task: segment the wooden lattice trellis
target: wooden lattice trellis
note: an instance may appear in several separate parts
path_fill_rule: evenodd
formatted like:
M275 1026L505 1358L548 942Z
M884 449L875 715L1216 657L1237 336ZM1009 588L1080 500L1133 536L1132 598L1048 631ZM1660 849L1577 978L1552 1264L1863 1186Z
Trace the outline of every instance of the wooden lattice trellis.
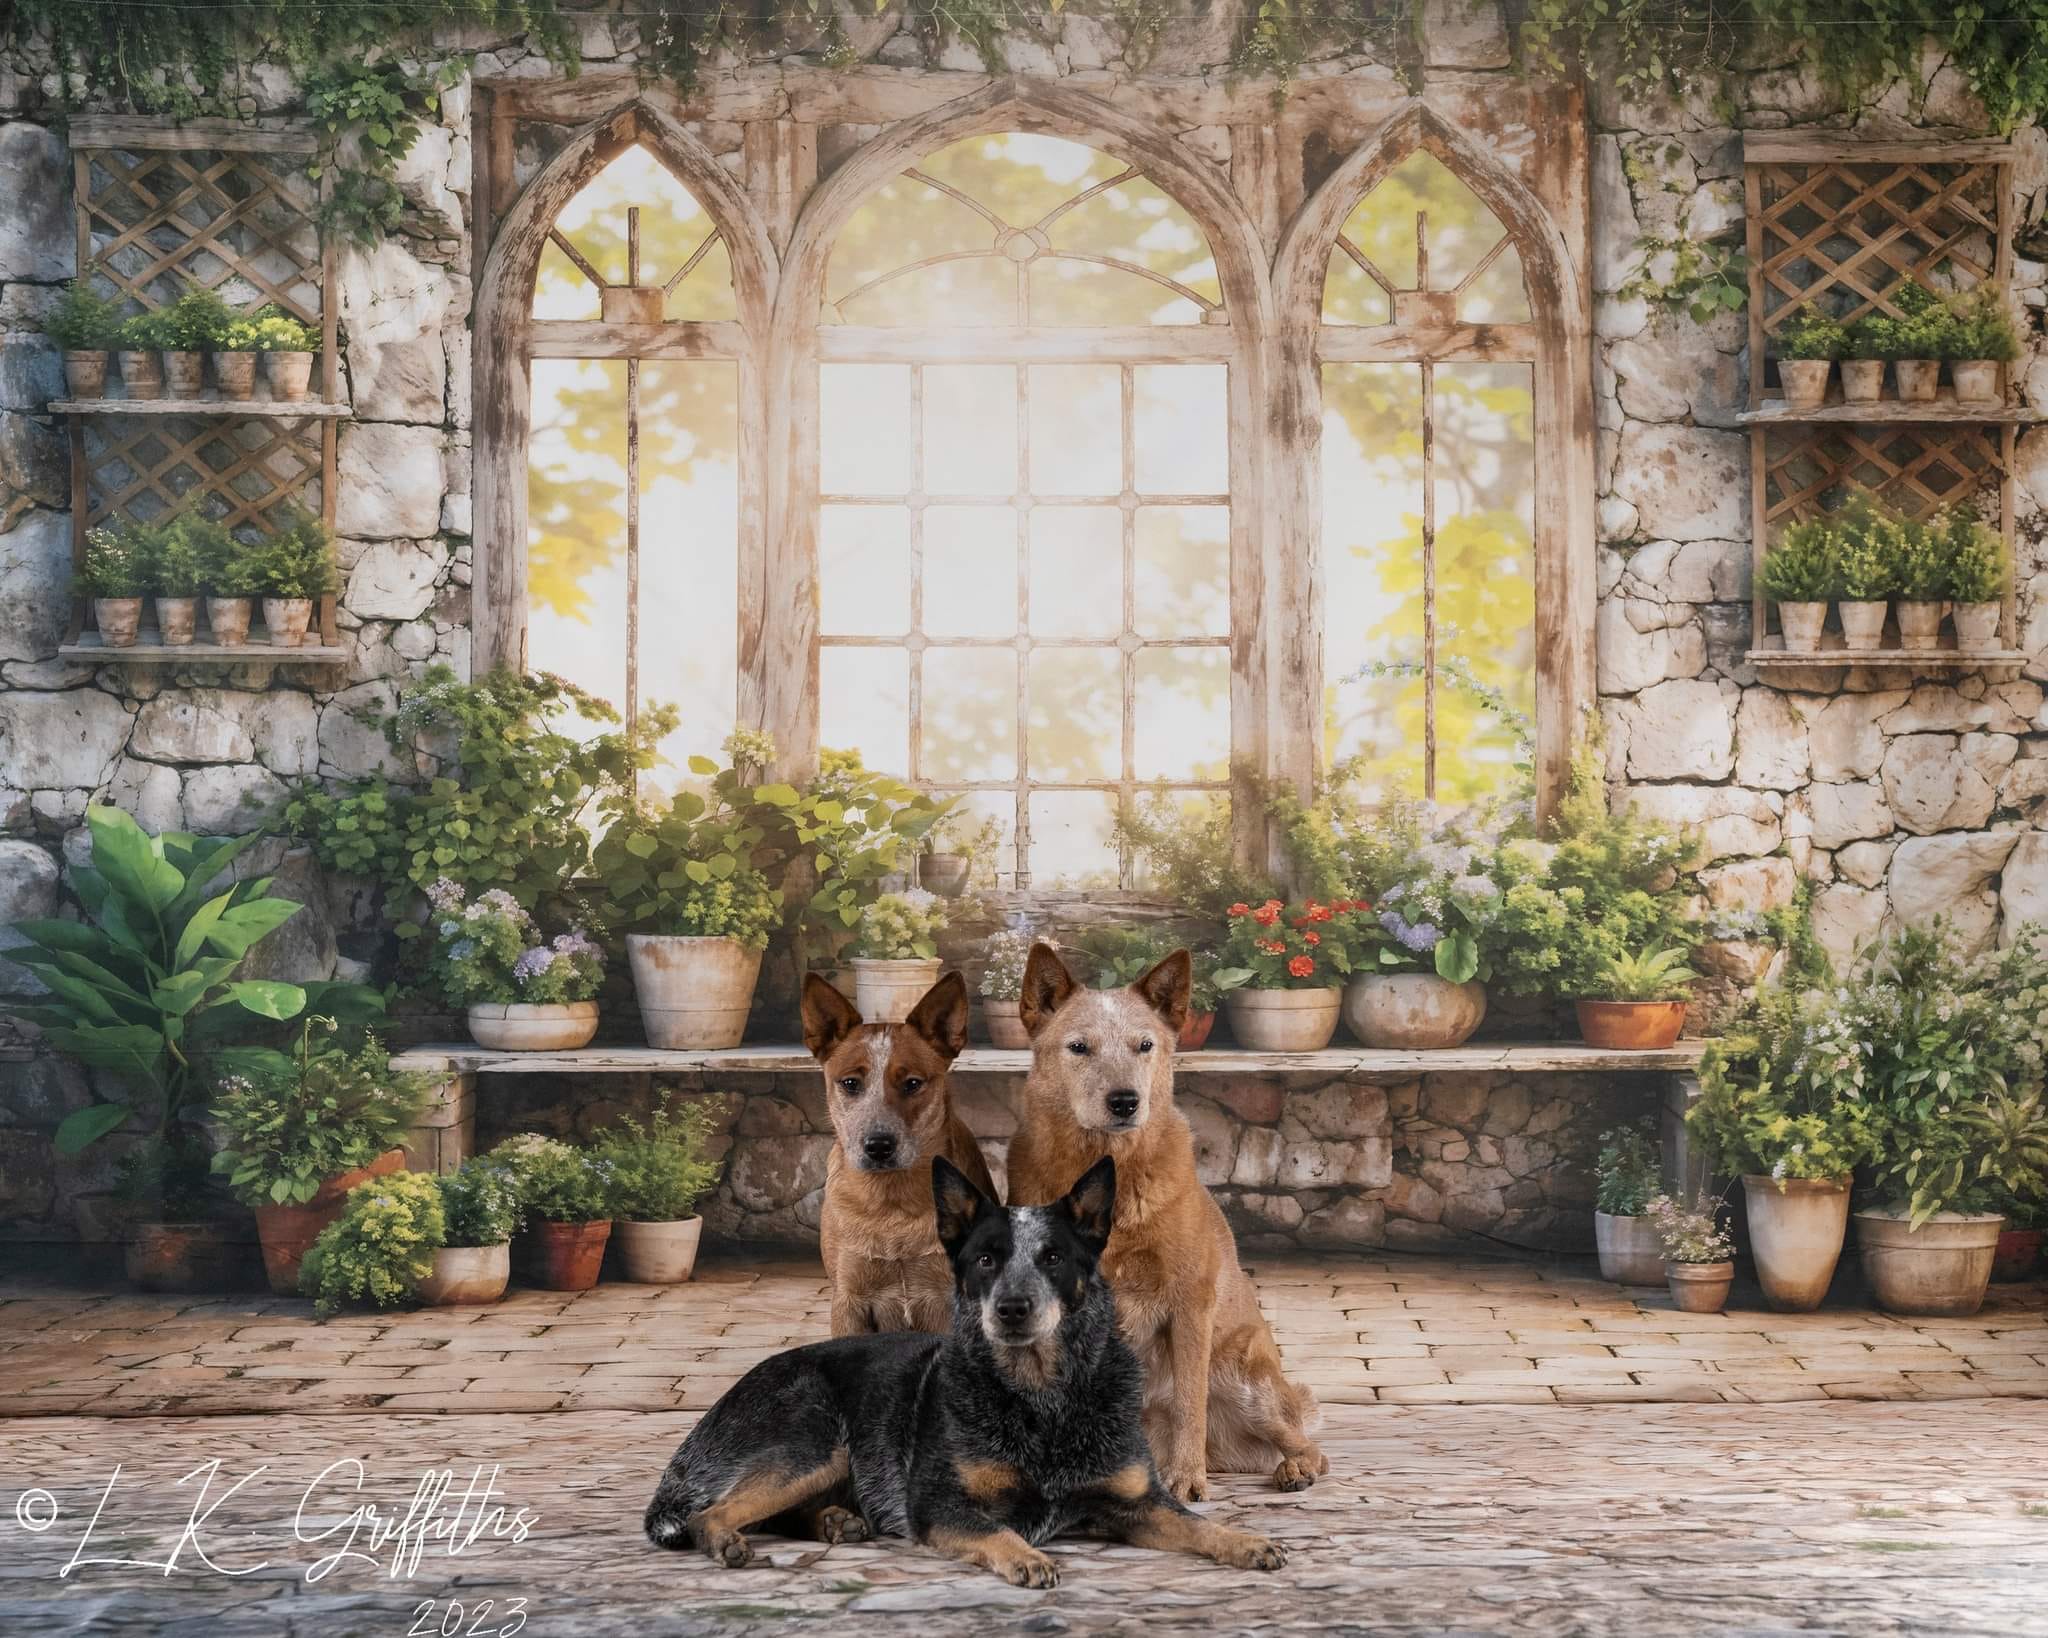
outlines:
M1839 136L1761 133L1744 140L1750 296L1750 411L1753 555L1758 566L1777 526L1823 511L1828 500L1856 487L1870 489L1912 516L1970 502L2013 533L2013 474L2018 426L2037 417L2008 405L2010 383L2003 369L1997 405L1960 405L1948 396L1932 403L1827 404L1815 410L1793 410L1779 396L1769 338L1807 302L1845 322L1877 311L1899 316L1893 293L1908 279L1938 290L1965 290L1987 280L2008 284L2012 265L2012 147L2001 141L1863 143ZM2008 592L1998 657L1859 652L1857 665L1923 669L2010 664L2016 617ZM1815 664L1811 657L1786 655L1766 639L1767 601L1754 592L1752 662L1760 667Z
M78 268L97 290L133 310L167 305L189 280L243 307L272 303L322 332L318 398L302 404L201 399L67 401L72 467L74 552L82 558L88 528L119 515L146 522L188 502L246 538L275 527L280 507L307 503L333 528L337 423L348 412L338 393L335 255L318 228L321 189L305 173L317 140L308 129L255 128L228 121L167 122L124 116L79 117L72 125ZM248 652L271 658L328 661L337 643L334 598L319 607L320 646L291 651L253 644ZM86 610L81 600L74 608L69 648L102 659L155 659L164 653L146 640L131 650L108 650L81 638ZM188 660L219 649L170 651Z

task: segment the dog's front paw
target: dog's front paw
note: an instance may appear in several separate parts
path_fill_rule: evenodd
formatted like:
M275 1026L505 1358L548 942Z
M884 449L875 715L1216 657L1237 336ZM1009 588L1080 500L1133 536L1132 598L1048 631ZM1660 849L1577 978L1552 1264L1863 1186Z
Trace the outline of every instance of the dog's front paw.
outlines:
M1284 1492L1297 1492L1311 1487L1320 1473L1326 1470L1327 1463L1314 1451L1300 1455L1283 1458L1274 1471L1274 1488Z
M738 1529L708 1533L705 1543L706 1549L712 1559L727 1568L743 1568L752 1561L753 1553L750 1544Z
M872 1539L872 1532L866 1520L858 1513L836 1505L821 1508L816 1517L816 1532L818 1539L831 1544L866 1542Z
M996 1565L997 1572L1010 1584L1028 1588L1045 1589L1057 1586L1060 1578L1057 1564L1050 1557L1033 1549L1025 1548L1006 1558Z
M1200 1462L1186 1464L1172 1464L1162 1475L1162 1483L1176 1499L1190 1503L1205 1500L1208 1494L1206 1468Z
M1233 1532L1225 1551L1218 1555L1219 1561L1237 1568L1274 1571L1284 1567L1288 1560L1286 1549L1274 1540L1240 1532Z

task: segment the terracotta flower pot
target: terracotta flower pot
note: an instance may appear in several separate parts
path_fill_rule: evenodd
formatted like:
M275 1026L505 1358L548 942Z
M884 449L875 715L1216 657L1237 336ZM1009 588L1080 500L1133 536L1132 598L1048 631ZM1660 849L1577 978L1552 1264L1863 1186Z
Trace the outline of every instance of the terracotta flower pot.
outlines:
M1939 600L1899 600L1895 605L1903 648L1911 650L1930 650L1937 647L1944 606Z
M1290 990L1237 989L1227 992L1224 1001L1236 1043L1247 1050L1281 1053L1314 1052L1329 1046L1341 1011L1343 992L1334 987Z
M260 1205L254 1208L266 1273L272 1292L283 1295L298 1294L301 1261L321 1232L341 1215L348 1192L363 1182L404 1169L405 1152L394 1148L367 1164L324 1182L309 1202L297 1205Z
M1994 1282L2010 1282L2028 1279L2039 1261L2044 1241L2048 1232L2041 1229L2005 1229L2000 1234L1996 1248L1991 1278Z
M1958 403L1971 404L1992 404L2000 402L2002 395L2000 384L2000 366L1996 361L1984 360L1951 361L1950 370Z
M223 1227L214 1222L178 1224L140 1223L133 1225L125 1250L125 1269L129 1282L141 1290L185 1293L226 1289L233 1273L233 1260Z
M1594 1214L1596 1246L1601 1278L1622 1285L1654 1286L1666 1280L1660 1244L1653 1223L1646 1217L1612 1215L1596 1210Z
M136 642L139 631L143 599L138 597L98 598L93 600L95 622L105 646L120 648L132 646Z
M1907 1214L1872 1208L1855 1212L1859 1253L1865 1277L1880 1308L1895 1314L1961 1317L1976 1313L1983 1301L2004 1220L1999 1214L1937 1213L1914 1229Z
M169 646L184 646L194 642L197 622L197 599L193 597L175 597L157 596L154 601L160 640Z
M496 1302L503 1297L510 1279L510 1242L493 1245L478 1247L445 1247L435 1253L432 1273L419 1283L415 1293L421 1303L436 1306L482 1305Z
M531 1271L537 1283L550 1290L581 1292L597 1285L605 1248L613 1227L612 1222L563 1223L540 1219L529 1226Z
M68 395L75 400L97 399L104 397L109 359L108 351L101 349L65 349L63 359Z
M876 959L857 957L852 962L855 990L854 1003L865 1023L903 1023L919 1000L940 978L943 963L937 958Z
M958 898L967 887L971 862L965 855L936 853L925 856L920 862L918 869L920 884L930 892L948 899Z
M1484 985L1476 980L1457 985L1432 973L1357 974L1343 989L1343 1017L1349 1032L1367 1047L1397 1050L1452 1049L1467 1040L1485 1018L1487 999Z
M209 597L205 600L207 620L211 641L218 646L239 646L247 643L253 608L253 600L247 597L223 598Z
M203 388L204 354L196 351L182 350L165 350L162 355L164 379L173 398L192 399L199 397Z
M1899 400L1903 402L1933 402L1937 395L1941 363L1937 360L1898 360L1895 364Z
M1030 1038L1021 1020L1021 1004L1017 999L984 997L983 1012L990 1044L998 1049L1011 1050L1025 1050L1030 1048Z
M715 1050L737 1047L743 1038L763 953L729 938L632 934L627 939L629 961L645 1033L650 1046L672 1050Z
M304 645L310 626L313 605L310 598L279 598L266 596L261 600L267 638L272 645L283 647L299 647Z
M244 401L252 399L254 395L257 360L258 355L248 351L224 351L213 354L214 370L223 396L231 400Z
M1690 1313L1720 1313L1725 1307L1734 1276L1733 1260L1707 1264L1665 1262L1664 1270L1667 1286L1675 1304L1680 1311Z
M142 400L157 400L163 396L164 380L160 355L151 350L124 350L118 352L122 380L127 398Z
M1827 1294L1846 1237L1851 1178L1776 1180L1766 1175L1743 1176L1750 1246L1767 1306L1778 1312L1808 1312L1818 1308Z
M1789 653L1810 653L1819 650L1822 629L1825 623L1828 605L1825 601L1793 601L1776 603L1784 650Z
M1176 1041L1176 1052L1186 1052L1200 1050L1205 1046L1212 1032L1216 1014L1212 1011L1203 1013L1190 1012L1183 1024Z
M467 1007L467 1024L473 1041L487 1049L515 1051L556 1051L580 1049L594 1037L599 1023L599 1007L595 1001L550 1004L480 1003Z
M1683 1000L1636 1002L1581 999L1574 1003L1582 1036L1589 1046L1611 1050L1659 1050L1671 1047L1679 1037L1685 1021L1687 1005Z
M1826 359L1780 359L1776 361L1786 406L1797 409L1818 408L1824 401L1833 363Z
M1845 402L1853 403L1874 403L1880 399L1885 366L1884 361L1872 359L1841 360L1841 372Z
M702 1218L694 1217L669 1221L642 1221L620 1220L613 1224L613 1238L618 1249L620 1269L628 1283L654 1285L684 1283L692 1276L701 1236Z
M310 352L273 352L263 353L264 373L274 398L292 402L302 401L307 397L314 354Z
M1880 648L1889 608L1888 600L1845 600L1836 603L1843 631L1845 648L1852 651L1868 651Z
M1979 652L1995 649L1999 646L1999 631L2002 609L1998 602L1956 603L1950 608L1960 651Z

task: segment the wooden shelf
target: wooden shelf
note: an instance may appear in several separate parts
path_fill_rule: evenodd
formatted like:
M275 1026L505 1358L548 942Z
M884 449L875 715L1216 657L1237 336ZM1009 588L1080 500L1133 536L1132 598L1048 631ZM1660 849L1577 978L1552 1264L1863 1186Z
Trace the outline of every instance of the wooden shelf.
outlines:
M1978 425L2026 425L2048 419L2043 413L2023 406L1958 403L1950 397L1918 403L1884 400L1873 403L1827 403L1815 408L1793 408L1781 399L1766 400L1756 408L1738 414L1738 422L1748 427L1787 424L1905 425L1951 423Z
M59 647L59 658L111 664L130 664L172 662L197 663L239 663L253 661L290 664L326 664L345 663L349 650L338 646L318 646L311 642L295 648L251 641L230 646L200 641L182 645L164 644L155 632L145 628L133 645L113 648L103 643L96 632L86 632Z
M1970 670L2025 664L2031 656L2025 651L2014 649L1963 651L1951 649L1915 650L1886 649L1863 651L1824 649L1808 653L1789 652L1778 648L1753 649L1744 656L1750 665L1765 669L1799 667L1803 668L1845 666L1909 670L1925 669Z
M50 401L51 412L73 415L208 415L292 419L342 419L352 414L350 404L310 399L296 402L265 399L238 400L219 397L219 393L207 393L195 398L131 399L127 398L63 399Z

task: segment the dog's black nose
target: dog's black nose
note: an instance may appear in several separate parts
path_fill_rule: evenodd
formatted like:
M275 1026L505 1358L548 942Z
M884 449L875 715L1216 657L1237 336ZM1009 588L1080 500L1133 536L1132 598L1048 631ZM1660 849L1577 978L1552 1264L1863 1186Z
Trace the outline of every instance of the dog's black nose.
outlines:
M1106 1104L1111 1115L1120 1120L1130 1119L1138 1110L1140 1099L1137 1091L1122 1089L1107 1094Z
M863 1152L871 1161L882 1163L892 1159L897 1152L898 1138L890 1133L876 1132L869 1135L863 1140Z
M1030 1316L1033 1307L1027 1298L1010 1296L998 1298L994 1305L996 1316L1005 1326L1020 1327Z

